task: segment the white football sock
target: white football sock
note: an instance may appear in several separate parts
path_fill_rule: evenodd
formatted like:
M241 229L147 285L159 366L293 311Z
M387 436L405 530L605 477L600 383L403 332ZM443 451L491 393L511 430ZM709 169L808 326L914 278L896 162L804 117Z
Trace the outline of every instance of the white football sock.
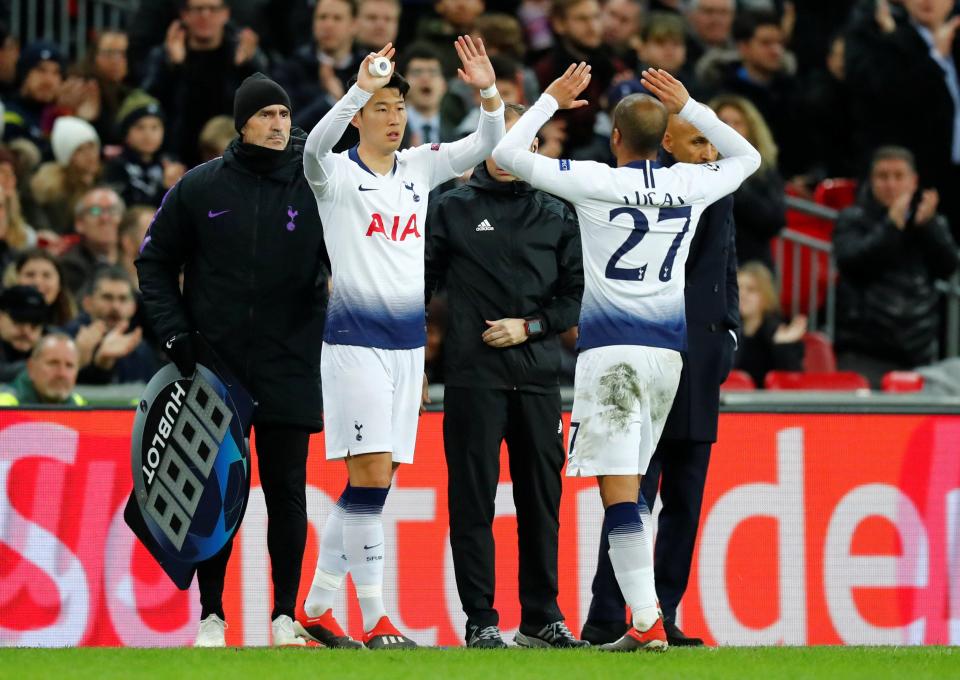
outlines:
M343 533L343 519L344 513L341 500L334 507L328 517L321 535L318 560L314 578L304 608L307 615L311 617L319 617L333 606L337 594L348 571L348 561L344 552Z
M352 579L356 589L362 613L364 631L369 632L386 613L383 603L382 588L384 565L384 536L381 512L369 512L370 506L365 506L368 512L351 512L352 508L348 507L344 518L344 547Z

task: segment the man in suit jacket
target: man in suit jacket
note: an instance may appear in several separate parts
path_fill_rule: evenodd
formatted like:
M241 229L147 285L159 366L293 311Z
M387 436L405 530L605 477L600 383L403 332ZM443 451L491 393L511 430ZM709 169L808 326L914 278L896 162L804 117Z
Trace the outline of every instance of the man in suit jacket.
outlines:
M905 16L892 8L885 12L866 12L855 16L847 41L846 69L853 107L855 138L860 168L866 176L873 151L883 145L902 145L915 154L921 187L938 189L941 202L940 209L950 222L955 238L960 238L960 197L955 190L960 178L960 42L957 38L960 16L954 15L954 1L936 0L928 3L907 2ZM916 122L916 102L923 102L922 125Z
M716 440L720 387L733 365L739 316L739 299L736 274L735 232L732 214L733 196L728 196L708 207L701 217L687 258L685 295L688 341L679 387L660 442L643 479L640 494L641 512L649 514L659 489L663 506L659 518L654 560L656 586L669 645L703 645L702 640L686 637L676 624L676 611L687 585L699 520L701 503L712 443ZM627 629L624 599L617 584L608 553L608 535L602 534L597 571L592 586L593 598L581 637L595 645L616 641ZM663 142L665 164L676 162L702 163L715 161L718 153L697 128L672 115Z

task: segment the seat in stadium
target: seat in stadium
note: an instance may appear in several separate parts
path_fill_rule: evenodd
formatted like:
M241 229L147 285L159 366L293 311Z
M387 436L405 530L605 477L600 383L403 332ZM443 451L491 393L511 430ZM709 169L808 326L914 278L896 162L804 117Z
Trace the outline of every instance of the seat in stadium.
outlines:
M803 371L807 373L836 373L837 367L836 359L831 341L825 334L818 332L808 332L803 336L804 350Z
M924 383L924 379L922 375L913 371L891 371L884 375L881 382L883 392L900 393L918 392L923 389Z
M765 388L769 390L813 390L844 391L869 390L869 383L866 378L858 373L850 371L839 371L828 373L812 373L781 371L772 371L766 374L764 382Z
M856 179L846 178L828 178L820 182L816 187L813 194L813 200L818 203L837 210L841 210L855 204L858 185Z
M755 383L749 374L741 370L732 370L724 383L720 387L720 391L752 391L756 389Z

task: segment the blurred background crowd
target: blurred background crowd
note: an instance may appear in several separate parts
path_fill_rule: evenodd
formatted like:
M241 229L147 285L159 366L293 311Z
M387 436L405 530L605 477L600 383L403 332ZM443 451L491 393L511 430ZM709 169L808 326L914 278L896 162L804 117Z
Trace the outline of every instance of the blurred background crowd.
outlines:
M152 217L167 190L191 167L220 155L236 136L231 115L234 90L245 77L259 70L276 79L290 93L294 123L308 131L341 95L365 54L391 41L398 46L398 69L411 83L405 145L452 141L476 128L477 94L456 79L455 35L482 37L496 70L498 89L506 102L528 104L572 62L586 59L594 68L585 108L560 114L541 131L540 154L612 163L608 145L612 107L624 96L642 90L637 74L646 66L667 69L759 149L764 163L734 196L742 329L737 364L741 377L755 387L771 386L768 372L809 369L826 346L829 368L854 370L876 389L890 372L911 369L943 360L952 324L944 282L955 276L960 232L960 18L953 0L437 0L112 0L109 18L91 22L99 0L59 2L0 0L0 104L3 110L0 158L0 379L18 402L74 400L75 386L146 382L164 358L141 313L134 260ZM828 264L802 280L803 305L787 299L782 233L792 220L791 197L835 209L820 235ZM438 295L429 314L427 361L430 380L441 383L445 304ZM572 384L576 328L567 331L564 380ZM829 321L813 334L806 312L820 313L828 306ZM828 292L807 292L810 277L826 281ZM348 133L340 148L355 144Z

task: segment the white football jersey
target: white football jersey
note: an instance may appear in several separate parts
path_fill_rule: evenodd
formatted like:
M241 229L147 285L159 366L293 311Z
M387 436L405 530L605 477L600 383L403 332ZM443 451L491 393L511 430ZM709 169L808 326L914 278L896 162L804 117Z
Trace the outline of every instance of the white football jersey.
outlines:
M696 165L679 163L667 168L654 161L637 161L616 169L602 163L550 159L523 151L530 129L535 132L556 109L556 101L546 95L510 131L493 155L497 163L533 185L573 203L579 219L585 279L585 288L579 325L579 346L581 350L608 345L642 345L682 351L686 349L685 307L684 302L685 264L692 237L704 208L733 191L759 166L759 155L745 140L720 122L712 111L693 101L681 113L718 147L741 152L743 156L729 157L716 163ZM731 133L740 141L716 138Z
M327 311L324 342L391 349L407 349L425 346L424 269L424 225L430 189L460 175L488 156L503 133L503 107L497 112L483 113L477 133L451 144L429 144L397 152L392 172L380 176L363 164L356 147L338 154L320 152L308 142L305 154L305 172L315 194L332 268L333 287ZM338 127L337 122L347 121L371 96L354 86L310 135L316 145L326 123L337 140L347 124Z

